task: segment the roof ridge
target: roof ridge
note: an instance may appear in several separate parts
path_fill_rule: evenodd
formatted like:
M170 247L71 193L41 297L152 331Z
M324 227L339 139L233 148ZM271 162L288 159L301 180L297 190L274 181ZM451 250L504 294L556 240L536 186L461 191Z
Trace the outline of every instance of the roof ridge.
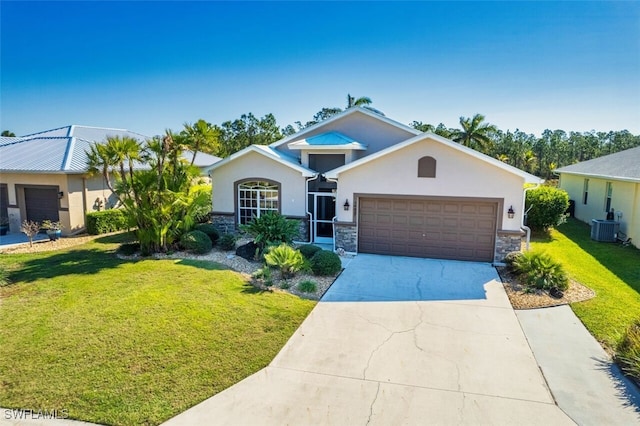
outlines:
M66 125L60 127L46 130L34 133L21 136L23 138L24 138L37 135L39 134L46 133L70 127L73 125Z

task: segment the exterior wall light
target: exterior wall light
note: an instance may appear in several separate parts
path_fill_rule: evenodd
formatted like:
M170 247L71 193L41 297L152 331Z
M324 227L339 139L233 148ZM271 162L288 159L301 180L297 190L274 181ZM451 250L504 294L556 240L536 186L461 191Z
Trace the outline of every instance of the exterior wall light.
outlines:
M345 211L349 211L350 205L348 201L348 199L347 199L344 204L343 206L344 210Z
M514 212L513 206L510 206L510 207L507 212L508 216L509 219L513 219L515 215L515 210Z
M64 193L65 192L62 191L58 192L58 198L61 199L63 198L64 194Z

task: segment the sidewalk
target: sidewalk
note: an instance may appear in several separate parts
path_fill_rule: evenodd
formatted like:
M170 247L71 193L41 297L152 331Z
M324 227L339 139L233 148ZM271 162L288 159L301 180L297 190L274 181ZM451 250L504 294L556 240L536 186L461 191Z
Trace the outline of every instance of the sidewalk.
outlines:
M580 425L625 425L640 424L640 391L620 371L600 345L575 315L569 306L556 307L528 310L517 310L516 314L531 348L558 406L574 421Z

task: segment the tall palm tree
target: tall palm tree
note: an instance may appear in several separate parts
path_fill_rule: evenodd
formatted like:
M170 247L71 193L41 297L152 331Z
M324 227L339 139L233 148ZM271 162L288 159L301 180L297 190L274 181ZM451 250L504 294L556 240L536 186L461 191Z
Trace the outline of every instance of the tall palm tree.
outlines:
M193 165L196 157L197 152L201 151L210 152L217 152L218 146L219 131L216 127L202 119L193 124L185 123L180 135L184 137L186 146L193 154L190 165Z
M471 118L460 117L460 121L461 129L456 131L451 135L453 140L465 146L475 149L484 153L487 153L493 142L490 135L498 130L496 126L488 123L483 123L485 117L481 114L476 114Z
M363 96L363 97L356 98L348 94L347 97L347 109L350 108L358 106L366 106L371 104L372 100L368 97Z

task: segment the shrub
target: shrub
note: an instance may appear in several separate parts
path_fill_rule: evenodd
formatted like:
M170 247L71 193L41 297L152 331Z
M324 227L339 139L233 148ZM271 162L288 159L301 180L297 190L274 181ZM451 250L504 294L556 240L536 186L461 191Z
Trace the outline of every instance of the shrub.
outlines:
M522 254L522 252L516 251L512 251L514 252L510 252L505 256L504 261L508 266L513 266L513 265Z
M337 254L330 251L324 250L320 250L312 257L311 262L311 268L315 275L334 275L342 269L342 264L340 258Z
M213 224L207 223L202 223L204 224L200 224L196 225L195 230L197 230L205 233L210 239L213 245L215 245L218 240L220 236L218 231Z
M196 230L185 233L181 236L180 241L180 245L186 250L199 254L203 254L211 251L212 247L212 243L209 237L203 232Z
M311 244L306 244L299 247L298 248L298 249L305 258L306 259L311 259L318 251L323 250L319 247Z
M528 210L527 219L527 225L533 229L545 231L566 221L565 211L569 208L569 197L566 191L548 186L542 186L526 192L526 196L525 209Z
M640 385L640 318L630 325L617 348L616 359L621 366L623 371L634 378Z
M38 233L40 229L40 223L33 221L24 220L21 225L21 231L28 237L30 246L31 248L33 244L33 237Z
M136 252L140 250L140 244L136 242L132 243L129 243L121 244L119 248L118 247L118 252L122 255L127 256L131 256L135 254Z
M517 258L513 265L515 271L522 276L527 287L548 290L554 289L565 290L568 288L568 279L565 271L561 264L553 260L550 255L544 252L526 252Z
M308 280L304 280L306 281L303 281L298 284L298 288L301 292L308 293L313 293L317 291L317 285L314 281Z
M260 278L264 279L263 280L265 285L269 287L273 285L272 272L271 268L267 266L266 266L254 272L254 277L259 279Z
M302 254L285 243L284 243L278 246L270 248L268 252L264 255L265 260L268 265L278 267L280 271L282 278L285 279L292 276L302 268L304 261Z
M96 235L122 230L127 228L127 220L122 210L118 209L111 209L102 211L92 212L86 214L86 220L87 234Z
M237 237L233 234L223 234L218 241L218 245L221 249L226 250L234 250L236 245Z
M262 248L273 245L278 245L281 243L285 243L289 244L297 234L299 221L287 219L283 216L276 212L269 212L262 215L258 218L255 218L246 225L240 225L241 230L248 233L253 237L256 244Z

